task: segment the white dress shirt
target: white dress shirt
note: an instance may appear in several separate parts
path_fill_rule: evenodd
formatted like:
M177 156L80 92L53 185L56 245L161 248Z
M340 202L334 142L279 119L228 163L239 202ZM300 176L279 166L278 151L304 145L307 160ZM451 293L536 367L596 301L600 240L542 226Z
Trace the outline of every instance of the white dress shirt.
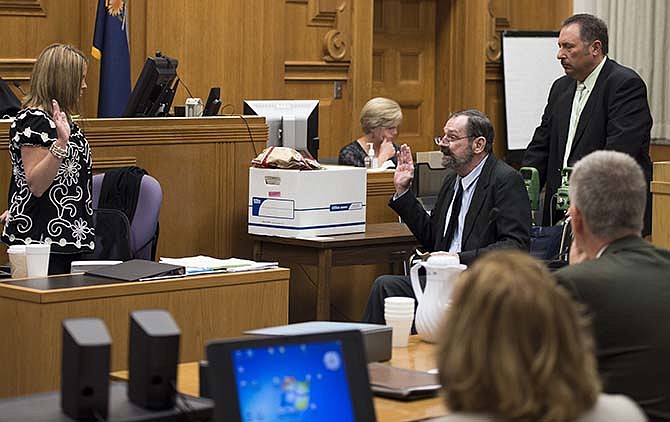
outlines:
M448 252L455 253L461 252L462 246L463 227L475 189L477 182L488 156L488 153L482 160L470 173L463 177L457 175L454 185L454 198L459 183L462 181L463 190L461 206L458 218L458 224L449 247ZM445 235L448 227L454 202L452 197L451 203L447 211L443 236Z

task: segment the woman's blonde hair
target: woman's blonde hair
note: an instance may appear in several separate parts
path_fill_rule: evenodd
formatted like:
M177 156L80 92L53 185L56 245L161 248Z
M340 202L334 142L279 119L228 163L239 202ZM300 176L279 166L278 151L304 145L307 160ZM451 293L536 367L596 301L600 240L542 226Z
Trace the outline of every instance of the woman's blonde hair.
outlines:
M382 97L376 97L369 100L362 108L360 116L361 128L365 134L371 133L375 128L382 127L392 127L400 125L403 117L401 108L396 101Z
M446 391L447 406L453 411L489 413L498 420L511 421L570 421L576 418L594 405L601 388L593 352L593 344L588 325L580 310L563 288L557 286L551 274L541 263L528 255L518 251L500 251L487 254L461 275L455 287L452 305L445 320L439 357L440 377Z
M84 69L87 64L87 59L81 51L70 45L60 44L51 44L38 57L33 68L30 86L30 91L24 100L24 107L39 107L53 115L51 100L56 98L61 110L70 116L78 111Z

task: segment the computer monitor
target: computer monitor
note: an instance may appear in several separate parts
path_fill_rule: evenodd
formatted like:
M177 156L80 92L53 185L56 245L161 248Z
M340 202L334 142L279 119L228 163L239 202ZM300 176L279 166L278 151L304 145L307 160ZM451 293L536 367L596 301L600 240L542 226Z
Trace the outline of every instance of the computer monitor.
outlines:
M123 113L123 117L154 117L167 116L169 112L179 81L176 72L178 60L163 55L157 51L155 57L148 57L133 89L125 109Z
M211 87L208 97L203 110L203 116L213 116L217 115L221 106L222 102L220 96L220 87Z
M209 366L208 378L211 393L215 403L215 420L236 422L261 420L312 421L326 422L331 421L374 421L375 417L361 332L356 330L293 336L277 336L231 339L209 342L206 349Z
M244 115L257 115L265 117L269 129L268 146L279 146L290 147L301 152L308 151L313 158L317 159L319 146L318 125L318 100L244 100Z

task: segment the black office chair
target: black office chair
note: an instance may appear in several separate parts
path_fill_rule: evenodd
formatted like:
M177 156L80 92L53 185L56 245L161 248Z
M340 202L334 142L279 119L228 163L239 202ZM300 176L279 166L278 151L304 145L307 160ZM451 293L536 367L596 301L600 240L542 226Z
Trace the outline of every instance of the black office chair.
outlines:
M426 211L430 213L434 207L438 195L442 187L445 178L449 170L443 167L434 168L427 162L415 163L414 170L414 178L411 186L411 190L423 206Z

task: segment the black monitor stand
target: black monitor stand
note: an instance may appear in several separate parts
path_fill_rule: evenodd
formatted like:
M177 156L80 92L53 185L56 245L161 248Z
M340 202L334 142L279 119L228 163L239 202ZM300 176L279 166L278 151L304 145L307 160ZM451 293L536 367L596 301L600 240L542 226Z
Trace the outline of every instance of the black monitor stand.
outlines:
M203 111L203 116L213 116L217 115L221 106L222 102L220 98L220 87L212 87L209 93L208 98Z
M179 77L175 81L173 86L170 84L166 84L163 89L161 93L157 99L147 113L147 117L160 117L167 116L179 83Z

